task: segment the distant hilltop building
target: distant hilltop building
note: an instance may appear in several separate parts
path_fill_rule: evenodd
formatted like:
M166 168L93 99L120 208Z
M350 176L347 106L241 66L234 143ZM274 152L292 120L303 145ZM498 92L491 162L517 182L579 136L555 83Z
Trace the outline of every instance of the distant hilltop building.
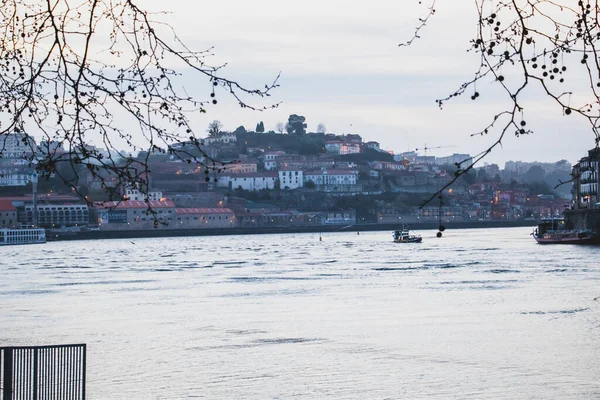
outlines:
M3 159L24 159L33 155L36 148L35 140L31 137L22 133L12 133L14 134L0 135L0 154Z
M205 145L210 145L218 143L225 144L235 144L237 141L237 136L233 133L222 133L212 136L210 136L202 140Z
M49 140L51 141L41 141L36 150L38 156L55 156L66 152L60 142Z
M571 170L571 164L566 160L562 160L554 163L550 162L547 163L543 162L534 162L512 161L507 161L504 168L505 172L514 173L517 175L521 175L527 173L531 167L536 166L540 166L546 173L559 172L565 172L569 173Z
M367 141L364 145L365 148L370 149L377 151L382 151L382 150L379 143L375 141L369 141L368 143Z
M434 164L439 165L453 165L460 164L461 168L465 168L473 164L472 157L468 154L453 153L452 155L444 157L436 157L434 163Z
M440 166L445 165L453 165L460 163L462 169L473 164L472 158L469 154L455 153L449 156L442 157L430 156L423 156L415 151L408 151L393 156L395 161L399 162L406 160L412 165L417 164L428 164Z
M328 153L339 154L337 155L357 154L361 152L361 142L339 141L326 141L325 148Z

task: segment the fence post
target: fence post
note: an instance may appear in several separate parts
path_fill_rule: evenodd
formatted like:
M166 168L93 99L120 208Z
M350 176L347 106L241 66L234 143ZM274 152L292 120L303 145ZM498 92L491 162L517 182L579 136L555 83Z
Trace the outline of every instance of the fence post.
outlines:
M83 369L82 386L82 399L85 399L86 393L86 364L87 360L86 357L87 349L87 345L83 343L82 349L83 347L83 361L82 365Z
M3 400L12 400L12 396L13 366L13 353L12 348L4 348L4 356L3 377L4 387Z
M33 398L34 400L38 400L38 348L34 348L33 372Z

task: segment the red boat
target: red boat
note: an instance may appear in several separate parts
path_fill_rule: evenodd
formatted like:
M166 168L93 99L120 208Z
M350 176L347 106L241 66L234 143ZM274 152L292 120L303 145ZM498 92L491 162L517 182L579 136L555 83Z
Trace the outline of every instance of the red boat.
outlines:
M569 229L565 223L564 219L546 219L541 222L531 235L532 235L539 244L600 244L600 237L592 230Z

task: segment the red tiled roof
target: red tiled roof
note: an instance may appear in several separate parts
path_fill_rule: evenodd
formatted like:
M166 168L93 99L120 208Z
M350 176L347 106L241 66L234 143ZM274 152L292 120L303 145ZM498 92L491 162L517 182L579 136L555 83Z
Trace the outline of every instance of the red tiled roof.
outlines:
M232 209L226 208L177 208L176 211L177 214L218 214L233 213Z
M145 201L124 201L118 202L114 201L104 202L100 203L99 206L105 208L118 208L122 209L133 208L174 208L175 206L172 201L150 201L146 203Z
M16 211L16 209L13 205L11 201L9 200L0 199L0 211Z

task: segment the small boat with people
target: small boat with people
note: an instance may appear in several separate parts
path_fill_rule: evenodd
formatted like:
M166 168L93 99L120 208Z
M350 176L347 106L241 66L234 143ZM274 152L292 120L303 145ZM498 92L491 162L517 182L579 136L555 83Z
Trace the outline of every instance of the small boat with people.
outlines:
M538 226L531 234L539 244L600 244L600 236L598 236L594 230L588 229L574 229L565 222L564 218L553 218L549 219L543 219L538 225Z
M406 224L403 224L402 229L393 231L393 238L395 243L418 243L422 242L422 236L411 232L409 228Z
M4 228L0 230L0 246L7 245L16 245L29 244L46 243L46 234L44 228Z

